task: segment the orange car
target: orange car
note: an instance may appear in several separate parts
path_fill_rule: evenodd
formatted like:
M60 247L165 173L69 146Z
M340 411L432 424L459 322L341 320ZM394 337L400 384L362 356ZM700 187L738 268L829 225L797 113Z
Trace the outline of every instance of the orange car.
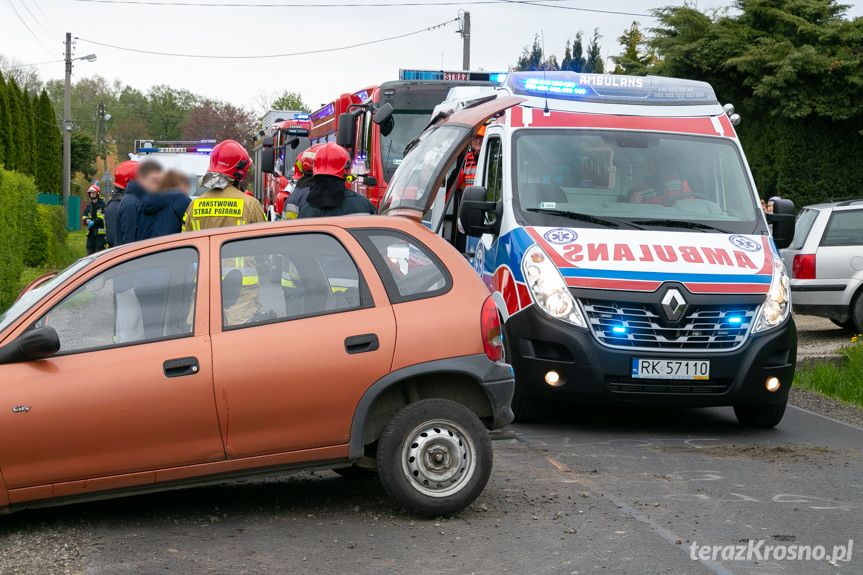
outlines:
M511 422L510 403L514 385L511 368L503 362L498 314L485 286L461 255L440 238L408 220L378 216L323 219L219 229L167 237L120 247L83 259L50 280L26 291L0 320L0 509L8 510L140 492L295 468L329 468L345 474L376 470L387 492L406 508L424 515L450 514L467 506L482 492L491 471L492 453L488 431Z

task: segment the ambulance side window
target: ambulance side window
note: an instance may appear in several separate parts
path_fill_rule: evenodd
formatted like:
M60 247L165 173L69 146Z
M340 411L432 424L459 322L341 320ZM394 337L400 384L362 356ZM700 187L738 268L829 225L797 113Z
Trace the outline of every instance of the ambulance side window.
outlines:
M499 201L501 198L503 182L503 166L502 143L500 137L491 137L487 143L485 160L484 175L484 186L488 193L488 201Z

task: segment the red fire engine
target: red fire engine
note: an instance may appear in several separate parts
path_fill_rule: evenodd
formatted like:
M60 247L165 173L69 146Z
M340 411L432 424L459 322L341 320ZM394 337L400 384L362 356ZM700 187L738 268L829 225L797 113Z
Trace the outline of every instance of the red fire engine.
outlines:
M335 141L347 148L353 159L351 171L353 177L350 185L354 191L368 197L377 207L385 193L387 184L403 158L405 147L420 134L429 122L434 108L445 100L451 88L462 86L499 86L505 78L506 73L463 71L400 70L399 79L350 94L346 94L311 115L311 143Z
M282 218L284 207L284 200L290 195L293 185L294 164L298 156L310 146L309 137L311 125L309 115L299 112L283 112L271 111L264 118L265 128L260 131L261 138L255 143L254 152L255 171L254 182L254 196L261 202L269 221L274 221Z

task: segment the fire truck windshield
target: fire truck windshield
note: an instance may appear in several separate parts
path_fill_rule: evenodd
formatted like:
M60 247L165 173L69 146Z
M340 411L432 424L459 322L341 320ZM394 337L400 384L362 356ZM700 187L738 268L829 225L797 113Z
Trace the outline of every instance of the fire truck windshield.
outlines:
M421 133L428 123L431 115L431 110L421 110L397 111L393 115L394 127L388 136L381 135L380 143L381 149L381 157L385 181L389 182L396 170L403 161L406 146Z

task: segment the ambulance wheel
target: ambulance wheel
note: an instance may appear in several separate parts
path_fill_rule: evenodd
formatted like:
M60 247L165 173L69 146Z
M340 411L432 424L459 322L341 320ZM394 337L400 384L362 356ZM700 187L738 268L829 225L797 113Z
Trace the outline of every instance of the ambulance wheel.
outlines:
M535 420L537 416L538 410L536 401L528 398L519 392L519 385L517 380L511 406L515 417L515 421L525 423L530 422Z
M377 453L377 466L380 480L388 494L406 509L417 514L430 517L450 515L463 509L475 500L483 490L491 473L493 457L489 433L474 413L459 403L444 399L427 399L410 404L397 413L385 428L379 442Z
M747 427L764 428L773 428L782 420L787 406L787 400L781 403L755 406L734 406L734 411L739 423Z

